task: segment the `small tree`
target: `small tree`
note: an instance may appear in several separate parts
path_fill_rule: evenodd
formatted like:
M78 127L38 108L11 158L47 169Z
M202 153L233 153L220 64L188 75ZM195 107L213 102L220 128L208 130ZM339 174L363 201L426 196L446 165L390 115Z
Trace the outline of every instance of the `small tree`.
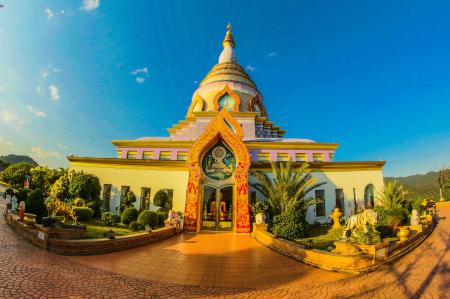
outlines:
M444 198L443 193L443 189L448 187L450 184L450 179L449 181L450 173L450 169L445 166L443 166L438 172L438 176L437 180L439 185L440 198L441 200Z
M69 197L70 199L69 190L69 186L70 178L69 180L70 173L66 173L60 177L52 186L50 189L50 196L51 198L55 198L66 201Z
M136 201L136 197L134 193L135 192L129 191L128 190L127 194L124 199L120 205L121 214L125 209L126 209L133 206L133 202L134 204Z
M410 200L406 198L407 193L402 185L396 180L392 180L387 182L382 190L378 195L378 205L388 210L394 210L404 208L405 204Z
M161 189L154 195L154 197L153 201L154 205L160 207L159 211L164 211L166 212L172 209L173 204L172 200L169 196L167 192L165 190Z
M44 202L44 196L43 192L39 189L35 189L30 191L26 200L25 206L28 213L31 213L36 215L36 219L38 223L42 223L42 217L46 215L47 211Z
M44 196L49 196L52 185L67 171L62 168L58 169L50 169L45 166L37 166L30 169L31 179L31 189L40 189L44 192Z

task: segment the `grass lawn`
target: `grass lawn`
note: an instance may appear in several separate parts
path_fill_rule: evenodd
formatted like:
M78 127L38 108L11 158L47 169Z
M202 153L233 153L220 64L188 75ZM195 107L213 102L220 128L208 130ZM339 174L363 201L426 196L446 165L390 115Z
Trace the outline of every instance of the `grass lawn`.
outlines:
M86 226L87 230L85 238L89 239L104 238L106 237L110 229L104 222L99 219L92 219L86 222L81 223ZM119 223L118 225L111 228L115 233L116 236L122 236L132 234L140 231L133 231L129 229L126 225Z
M310 229L310 237L294 240L301 244L305 244L310 243L313 249L317 249L327 251L331 251L330 248L334 250L334 242L340 240L342 236L343 231L343 227L338 228L334 229L330 227L322 226L312 226Z

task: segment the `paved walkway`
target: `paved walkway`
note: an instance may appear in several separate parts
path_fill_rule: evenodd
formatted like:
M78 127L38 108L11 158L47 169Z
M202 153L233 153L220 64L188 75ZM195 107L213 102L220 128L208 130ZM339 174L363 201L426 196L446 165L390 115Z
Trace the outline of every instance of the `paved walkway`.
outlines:
M441 217L440 222L433 234L418 248L393 265L387 266L380 271L363 275L351 276L328 272L310 267L280 255L260 245L246 235L214 234L184 235L147 246L122 252L90 257L63 257L38 249L19 237L0 218L0 298L176 298L195 297L274 298L339 298L343 297L362 298L449 298L450 280L450 207L438 209ZM0 199L0 213L4 212L5 202Z

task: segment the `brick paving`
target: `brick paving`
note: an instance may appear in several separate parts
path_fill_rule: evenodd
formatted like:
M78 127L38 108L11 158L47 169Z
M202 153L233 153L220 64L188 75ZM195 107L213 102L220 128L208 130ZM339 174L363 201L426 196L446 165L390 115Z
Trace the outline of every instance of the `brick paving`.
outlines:
M118 253L89 257L65 257L50 253L35 247L15 234L5 223L2 216L0 220L0 298L205 298L210 297L233 298L417 298L449 298L450 282L450 206L438 209L440 217L439 224L433 233L423 244L396 263L374 273L354 276L333 273L313 268L279 255L260 245L247 236L215 235L202 234L195 236L187 234L151 245ZM5 204L1 199L0 212L4 212ZM235 281L231 277L239 277ZM166 259L156 263L161 258Z

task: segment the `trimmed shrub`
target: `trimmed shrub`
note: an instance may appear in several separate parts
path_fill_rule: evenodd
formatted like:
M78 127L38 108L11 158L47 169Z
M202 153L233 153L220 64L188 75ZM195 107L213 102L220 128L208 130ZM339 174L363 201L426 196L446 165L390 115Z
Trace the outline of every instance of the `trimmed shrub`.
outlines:
M139 213L137 209L133 207L129 207L131 208L126 208L123 212L121 216L121 222L126 225L129 225L132 221L136 221L138 217Z
M90 201L92 202L88 202L86 206L92 209L93 211L93 217L95 217L96 218L100 216L100 206L98 202L99 201Z
M275 235L282 238L290 240L294 240L300 238L305 237L307 233L307 228L308 226L305 220L305 215L301 212L293 210L290 210L274 217L273 222L273 226L272 230Z
M405 217L404 210L400 208L398 209L389 210L385 208L377 205L374 209L378 215L378 222L376 226L377 231L381 232L381 238L391 237L395 237L395 228L405 221Z
M139 225L136 221L132 221L131 223L130 221L129 228L130 230L134 231L138 231L139 229Z
M164 227L165 225L164 221L168 218L168 214L163 212L157 212L158 220L158 226L160 227Z
M106 223L109 226L113 226L117 225L120 221L121 220L120 216L111 212L103 212L101 217L102 221Z
M170 198L168 193L164 190L159 190L154 196L153 202L155 206L161 207L159 209L159 211L168 211L172 209L173 204L171 198Z
M147 225L153 228L157 227L159 222L159 218L157 213L153 211L145 210L140 213L138 218L137 221L138 224L143 227L147 226Z
M94 213L94 212L91 208L87 207L74 207L73 210L76 216L77 216L77 220L82 222L89 221L93 215Z
M25 202L25 210L27 213L31 213L36 215L36 219L37 223L42 223L42 217L43 217L47 214L47 210L45 206L44 200L44 196L43 192L39 189L37 189L29 192Z

